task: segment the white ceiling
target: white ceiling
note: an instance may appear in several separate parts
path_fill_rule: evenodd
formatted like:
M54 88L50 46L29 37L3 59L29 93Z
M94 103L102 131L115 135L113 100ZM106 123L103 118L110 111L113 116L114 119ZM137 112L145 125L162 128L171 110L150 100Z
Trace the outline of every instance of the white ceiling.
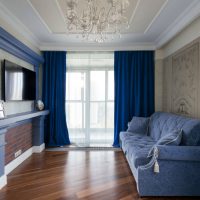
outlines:
M116 50L125 49L154 49L163 45L200 15L200 0L130 0L130 5L127 11L126 15L130 23L130 28L122 30L122 38L117 37L112 41L107 41L103 44L99 44L91 42L87 42L77 38L75 34L68 34L65 21L65 14L66 10L65 3L66 0L0 0L0 17L4 17L7 20L16 22L18 30L31 32L31 35L37 43L38 47L42 50L60 50L65 49L70 50L77 49L81 50L88 49L112 49ZM100 4L106 0L101 0ZM85 0L78 0L81 2Z

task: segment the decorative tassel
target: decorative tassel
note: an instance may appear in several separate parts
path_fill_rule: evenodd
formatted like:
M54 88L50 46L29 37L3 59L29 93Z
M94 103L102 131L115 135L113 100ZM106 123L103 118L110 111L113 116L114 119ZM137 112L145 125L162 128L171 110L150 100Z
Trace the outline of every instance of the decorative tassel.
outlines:
M155 173L159 173L159 165L157 161L157 159L154 164L154 171Z

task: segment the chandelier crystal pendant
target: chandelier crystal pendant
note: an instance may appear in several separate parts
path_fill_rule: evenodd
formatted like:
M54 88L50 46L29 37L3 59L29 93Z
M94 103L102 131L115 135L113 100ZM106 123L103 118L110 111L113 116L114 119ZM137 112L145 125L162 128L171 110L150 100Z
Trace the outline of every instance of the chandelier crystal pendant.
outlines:
M66 20L68 32L73 34L77 34L77 35L81 34L84 40L93 41L101 43L107 40L110 35L113 40L116 34L121 38L121 29L124 27L129 28L129 22L126 16L125 16L127 9L129 5L129 0L67 0L66 3L67 7L66 12Z

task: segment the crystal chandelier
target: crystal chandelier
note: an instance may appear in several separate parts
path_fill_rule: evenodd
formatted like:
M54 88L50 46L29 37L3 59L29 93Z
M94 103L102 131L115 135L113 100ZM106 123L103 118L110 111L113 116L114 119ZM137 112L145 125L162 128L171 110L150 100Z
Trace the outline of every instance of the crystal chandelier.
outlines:
M67 0L66 3L67 6L66 17L67 28L70 33L74 34L81 35L84 40L93 41L101 43L107 40L110 35L113 40L116 34L121 38L121 29L125 27L129 29L129 23L127 17L125 16L127 9L129 5L129 0Z

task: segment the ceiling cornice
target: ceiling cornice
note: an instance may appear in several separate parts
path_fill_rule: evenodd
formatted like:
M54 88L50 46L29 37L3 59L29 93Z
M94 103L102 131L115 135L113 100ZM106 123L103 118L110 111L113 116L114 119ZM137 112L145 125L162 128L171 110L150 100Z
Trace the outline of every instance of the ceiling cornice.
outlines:
M168 42L180 32L188 25L197 18L200 14L200 1L198 0L196 0L171 24L155 41L156 48L158 49L165 45Z
M39 50L39 46L40 42L36 36L23 24L3 5L0 1L0 17L13 29L18 33L24 37L34 48Z
M125 45L124 46L120 45L111 45L107 46L103 45L94 46L96 45L80 46L76 45L71 46L67 45L63 45L43 43L42 45L41 43L40 50L43 51L51 50L64 51L123 51L128 50L126 51L137 50L155 50L156 48L154 44L152 43L140 43L130 44L129 46Z
M151 42L152 43L132 43L120 45L121 44L112 45L114 44L106 44L95 46L95 44L93 45L87 45L81 46L68 44L50 43L41 43L37 37L23 24L1 3L0 4L0 17L10 26L20 34L31 44L36 48L40 50L77 50L81 51L96 50L101 51L106 50L110 51L119 50L153 50L161 48L162 46L168 42L188 25L196 18L200 15L200 1L196 0L191 5L163 32L162 33L156 40ZM165 6L163 6L162 10ZM29 0L28 1L30 4ZM158 15L159 17L159 12ZM152 25L153 21L151 24Z

